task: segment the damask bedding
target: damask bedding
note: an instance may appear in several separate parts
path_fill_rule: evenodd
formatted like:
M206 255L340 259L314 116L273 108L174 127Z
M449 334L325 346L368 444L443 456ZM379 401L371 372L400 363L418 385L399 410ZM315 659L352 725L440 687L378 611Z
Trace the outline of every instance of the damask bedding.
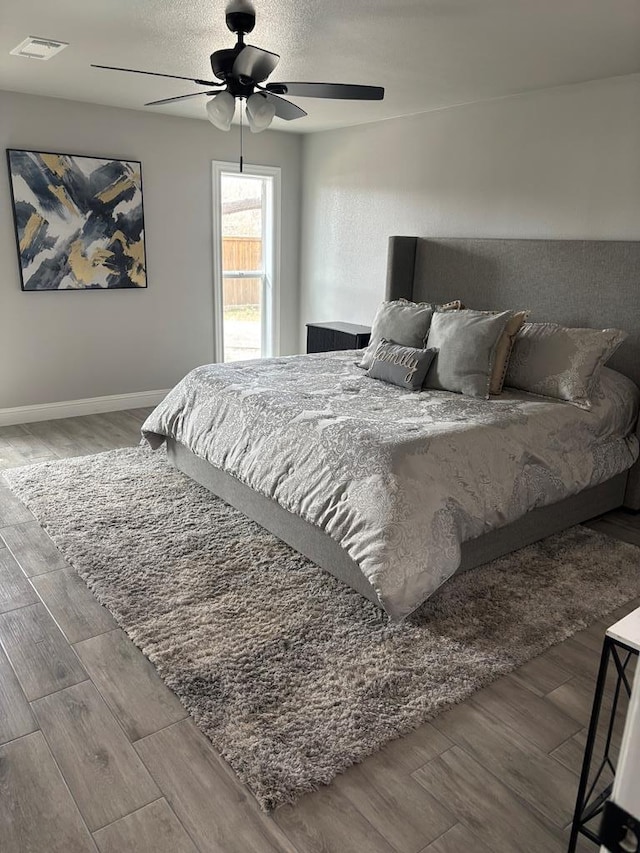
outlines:
M486 400L443 391L410 392L367 376L356 365L363 353L349 351L202 366L191 372L172 390L142 426L145 439L156 449L170 436L197 455L316 526L340 544L361 569L389 615L397 619L408 614L430 596L459 567L461 543L520 518L533 508L551 504L610 478L630 467L638 456L638 441L633 432L640 393L630 379L604 368L589 412L563 402L508 389L499 397Z

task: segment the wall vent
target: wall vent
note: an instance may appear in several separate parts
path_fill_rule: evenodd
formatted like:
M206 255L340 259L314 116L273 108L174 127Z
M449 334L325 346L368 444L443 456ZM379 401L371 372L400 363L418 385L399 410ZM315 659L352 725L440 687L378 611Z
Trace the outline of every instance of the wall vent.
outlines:
M10 54L38 60L48 60L68 46L68 43L63 42L56 40L30 36L13 49Z

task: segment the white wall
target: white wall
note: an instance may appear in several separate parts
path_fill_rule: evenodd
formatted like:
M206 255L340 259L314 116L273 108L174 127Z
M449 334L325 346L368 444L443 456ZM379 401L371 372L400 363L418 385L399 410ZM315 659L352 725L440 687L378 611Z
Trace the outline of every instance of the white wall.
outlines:
M6 165L0 166L0 409L18 406L169 388L193 367L213 360L212 236L211 161L238 159L238 129L225 135L206 122L0 91L0 146L142 160L149 289L138 291L21 293ZM268 131L258 136L245 135L245 162L281 166L282 178L281 349L284 354L298 350L299 217L301 141L298 135Z
M303 222L301 322L336 320L369 323L384 292L388 235L640 239L640 74L479 103L304 137L303 155Z

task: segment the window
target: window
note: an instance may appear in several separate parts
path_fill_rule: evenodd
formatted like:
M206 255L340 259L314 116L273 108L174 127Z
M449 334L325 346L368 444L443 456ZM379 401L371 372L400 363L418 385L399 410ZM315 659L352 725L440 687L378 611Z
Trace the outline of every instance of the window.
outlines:
M275 355L278 351L278 297L280 178L280 168L248 166L240 174L236 164L213 162L215 325L215 351L217 360L227 362Z

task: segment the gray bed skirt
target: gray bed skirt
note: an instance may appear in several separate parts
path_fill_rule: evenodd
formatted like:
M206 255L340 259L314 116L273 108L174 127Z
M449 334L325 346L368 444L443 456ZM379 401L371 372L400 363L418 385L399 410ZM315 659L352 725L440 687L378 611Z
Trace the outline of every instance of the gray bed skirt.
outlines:
M340 546L319 528L286 510L272 499L258 493L232 476L195 455L179 442L167 438L167 456L171 464L258 523L293 548L376 604L381 606L375 591L358 566ZM463 543L461 567L457 571L466 571L530 544L575 524L582 522L621 506L624 500L627 473L623 472L607 481L552 505L533 510L519 520Z

